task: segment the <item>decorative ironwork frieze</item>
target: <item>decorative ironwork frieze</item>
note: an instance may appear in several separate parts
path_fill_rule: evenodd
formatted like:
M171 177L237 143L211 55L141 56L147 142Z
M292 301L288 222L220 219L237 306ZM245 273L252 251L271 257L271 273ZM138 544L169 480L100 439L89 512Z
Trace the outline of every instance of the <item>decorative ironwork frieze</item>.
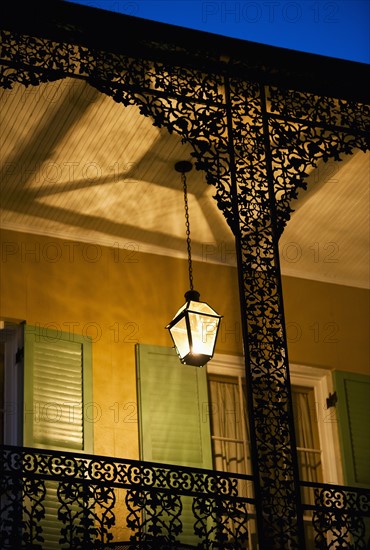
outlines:
M282 120L298 121L301 123L305 123L311 126L341 129L353 135L358 135L363 134L365 138L370 129L370 106L365 104L342 100L340 98L322 97L313 94L295 90L284 90L273 87L269 87L269 94L268 98L269 112L274 116Z
M292 200L297 198L299 189L307 189L307 179L311 171L318 166L319 161L339 161L357 149L367 151L370 147L370 106L328 97L320 97L313 94L290 90L283 90L269 86L266 106L269 120L269 135L272 155L274 188L277 212L278 231L280 236L292 212Z
M126 544L133 548L167 548L196 547L200 549L245 549L248 540L247 523L254 501L238 493L238 488L242 482L252 482L252 477L173 466L116 459L106 457L11 447L1 447L2 475L1 479L0 536L1 548L16 550L29 547L41 548L55 540L56 547L67 549L105 548ZM302 513L306 519L308 533L311 529L316 549L329 550L336 548L365 549L370 542L370 490L301 481L302 499ZM192 511L194 540L191 546L181 542L184 531L183 507ZM116 528L127 526L127 542L118 542ZM286 547L290 544L287 532ZM49 519L45 521L47 511Z

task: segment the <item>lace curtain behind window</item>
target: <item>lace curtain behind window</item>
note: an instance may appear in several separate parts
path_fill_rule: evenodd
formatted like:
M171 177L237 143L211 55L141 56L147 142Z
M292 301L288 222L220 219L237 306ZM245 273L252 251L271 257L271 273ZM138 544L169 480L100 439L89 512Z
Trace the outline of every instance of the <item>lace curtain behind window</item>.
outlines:
M295 386L292 390L292 395L295 425L296 440L298 453L298 461L300 472L300 477L302 480L316 482L323 481L322 477L321 456L320 446L317 423L317 417L313 390L309 388Z
M209 375L210 415L214 466L216 470L251 474L252 470L249 449L249 435L246 410L246 399L244 379L240 377L233 377ZM300 476L302 480L318 482L323 481L321 462L321 455L314 390L310 387L292 386L292 396L299 468ZM314 534L311 513L307 512L304 519L307 549L315 548ZM239 495L253 496L253 484L241 482L238 487ZM314 490L310 488L303 488L302 495L305 502L314 502ZM257 544L254 540L255 527L250 523L250 548L258 548ZM249 518L253 517L252 511Z
M211 377L209 381L209 387L211 403L211 427L214 465L215 469L225 471L240 473L251 473L249 446L249 438L247 430L246 413L246 405L245 392L240 379L236 378L218 377Z
M249 437L246 410L246 400L245 389L241 378L221 376L209 376L209 388L211 404L210 413L214 466L217 470L241 473L252 473L249 448ZM308 481L322 481L321 456L313 389L294 385L292 389L292 395L300 474L301 479Z

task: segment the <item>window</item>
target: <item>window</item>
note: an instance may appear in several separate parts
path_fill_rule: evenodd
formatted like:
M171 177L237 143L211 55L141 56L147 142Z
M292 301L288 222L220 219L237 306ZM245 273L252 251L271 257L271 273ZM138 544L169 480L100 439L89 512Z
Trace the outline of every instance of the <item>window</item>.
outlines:
M339 483L340 464L338 462L339 451L336 427L336 410L326 408L326 397L333 391L331 383L331 373L325 370L297 365L290 365L292 388L292 396L299 467L301 479L309 481ZM214 464L215 468L248 473L252 473L248 424L242 421L246 416L245 379L244 358L216 355L207 366L212 410L214 414L211 423ZM314 548L314 536L312 528L312 518L309 514L304 517L307 548ZM257 549L256 528L251 509L249 527L250 549ZM245 488L249 497L253 496L253 488L249 485ZM305 491L302 498L309 499L309 490Z
M290 370L292 387L296 394L302 394L302 387L304 389L306 404L305 403L306 414L315 417L315 422L311 422L310 433L309 437L314 446L312 451L308 451L308 444L303 444L302 436L296 435L298 441L300 437L298 453L303 463L309 457L312 462L311 475L316 469L317 480L327 483L343 484L341 457L338 434L338 420L336 407L327 408L326 399L333 391L332 373L325 369L300 365L292 364ZM305 416L298 410L295 417L296 432L302 432L304 428L300 426ZM321 466L319 465L318 454L319 449L321 453ZM298 396L292 402L297 403ZM301 470L305 469L303 464Z
M297 365L291 365L292 396L295 419L297 446L300 471L303 479L310 481L323 481L336 484L340 482L340 464L338 464L338 440L336 432L336 421L335 410L331 411L326 408L326 398L332 390L330 371ZM219 355L215 355L212 361L207 365L212 409L220 418L215 417L211 425L215 467L221 464L225 467L237 467L240 472L246 467L245 473L251 473L248 426L242 420L241 409L246 410L246 404L241 405L241 400L245 401L245 392L243 388L245 378L243 358ZM221 428L223 432L223 442L219 435ZM236 423L232 427L232 414ZM220 448L223 450L220 457Z
M92 375L91 342L89 338L35 326L24 325L24 385L23 436L24 445L38 448L93 453L93 424L88 422L85 413L86 408L92 401ZM46 549L53 550L59 549L60 529L57 521L60 505L57 495L58 481L45 480L46 495L44 500L45 516L41 520ZM77 509L75 502L72 506Z
M2 429L0 441L4 444L93 453L93 426L85 417L86 405L92 402L92 381L91 342L89 338L47 329L40 326L30 326L23 323L5 323L0 332L0 376ZM43 529L44 547L53 550L59 548L60 531L56 520L60 504L57 497L57 481L45 480L46 495L43 501L45 515L40 521Z
M208 379L210 406L210 412L213 465L216 470L240 473L251 473L250 454L250 445L246 414L246 399L244 378L240 375L235 377L209 374Z
M178 357L171 348L139 345L138 350L138 386L140 445L142 459L201 467L230 471L251 473L248 426L244 412L246 408L244 364L241 357L216 355L206 368L188 367L180 368ZM293 402L297 430L298 453L302 478L309 480L324 481L328 483L342 483L337 430L336 408L328 409L326 405L326 397L333 392L331 373L327 370L293 364L290 368L293 393ZM184 425L187 431L182 432Z
M208 401L206 373L205 369L180 364L177 354L172 348L144 345L137 345L137 375L139 418L140 458L143 460L211 469L212 465L212 458L210 448L210 433L208 415Z
M292 399L298 460L299 474L301 479L307 481L319 482L323 480L321 452L321 448L318 429L318 425L314 392L313 387L296 386L292 385Z

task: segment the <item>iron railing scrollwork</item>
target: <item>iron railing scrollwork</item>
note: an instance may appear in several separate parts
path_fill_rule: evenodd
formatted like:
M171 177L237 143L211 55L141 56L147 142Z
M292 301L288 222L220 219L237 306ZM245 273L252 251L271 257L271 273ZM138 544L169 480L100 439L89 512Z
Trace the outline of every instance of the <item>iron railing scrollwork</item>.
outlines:
M0 547L5 550L19 550L26 548L45 550L56 548L65 550L123 548L148 549L252 549L247 528L255 512L255 501L240 492L240 487L253 484L253 478L249 476L90 455L86 455L4 446L1 450L1 508ZM370 544L370 489L349 487L309 482L300 482L302 497L301 512L306 524L306 545L309 549L327 550L340 549L355 550L368 549ZM191 514L191 532L184 510Z
M302 496L302 507L303 515L310 520L311 538L312 548L323 550L343 549L352 550L368 550L370 546L370 489L350 487L310 482L301 482Z
M90 455L77 455L62 452L2 446L1 513L0 547L5 550L18 550L22 548L57 549L101 549L125 540L135 548L180 548L186 545L204 549L245 548L248 537L247 525L248 509L253 508L253 500L239 493L238 487L253 480L251 476L133 461Z

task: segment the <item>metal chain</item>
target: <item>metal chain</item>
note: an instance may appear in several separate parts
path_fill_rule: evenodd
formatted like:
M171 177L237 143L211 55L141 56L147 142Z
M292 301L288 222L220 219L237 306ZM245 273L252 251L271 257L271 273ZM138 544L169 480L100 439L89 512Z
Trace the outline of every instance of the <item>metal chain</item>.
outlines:
M188 205L187 190L187 185L186 174L182 172L182 178L184 194L185 221L186 229L187 244L188 260L188 266L189 278L190 290L193 290L193 274L192 269L191 246L190 230L189 213Z

